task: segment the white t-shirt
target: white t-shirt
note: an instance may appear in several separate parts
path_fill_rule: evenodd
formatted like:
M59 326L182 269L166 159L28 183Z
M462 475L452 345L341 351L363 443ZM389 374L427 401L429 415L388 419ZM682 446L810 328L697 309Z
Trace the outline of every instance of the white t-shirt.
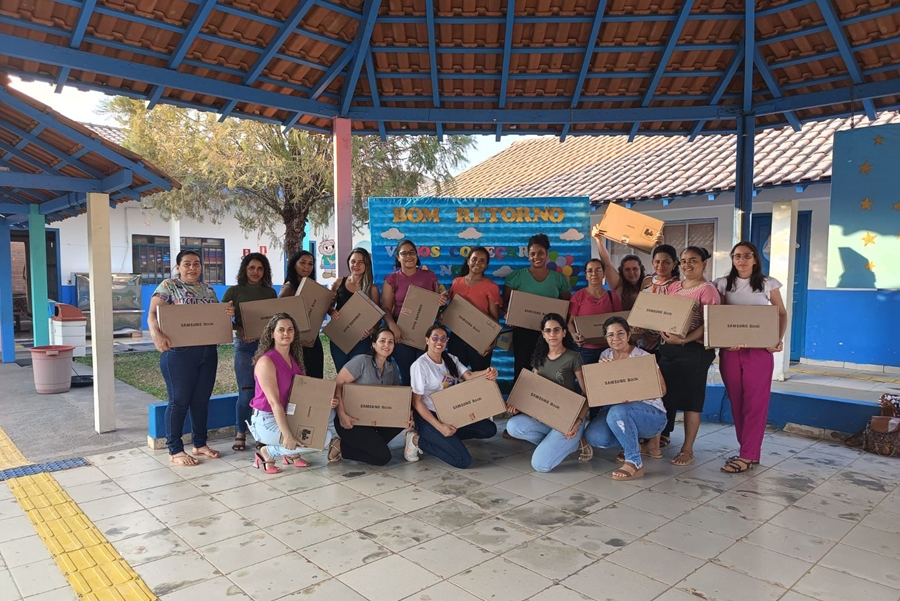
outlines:
M454 363L460 377L454 378L449 372L444 363L434 363L427 353L418 358L412 365L410 369L410 382L413 393L423 395L423 400L428 409L434 412L435 408L431 399L431 394L449 387L461 381L461 376L468 370L454 355L446 353Z
M661 398L654 398L656 399L651 399L640 401L648 404L658 409L664 413L667 412ZM606 348L600 355L600 360L607 359L614 359L613 350L610 348ZM649 354L644 350L635 346L630 355L631 358L642 356Z
M735 278L734 290L730 291L726 290L727 284L727 278L723 277L717 278L713 283L724 298L724 304L729 305L770 305L770 292L779 289L783 286L779 281L772 277L764 276L764 289L761 291L755 291L750 287L750 279Z

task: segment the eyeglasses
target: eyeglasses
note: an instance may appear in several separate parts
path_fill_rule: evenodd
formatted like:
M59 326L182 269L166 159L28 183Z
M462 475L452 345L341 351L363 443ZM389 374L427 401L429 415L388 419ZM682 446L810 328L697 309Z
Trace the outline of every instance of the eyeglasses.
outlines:
M605 338L610 340L620 338L625 338L628 336L627 332L623 331L616 331L618 332L613 332L606 334Z
M754 259L754 254L752 253L734 253L730 256L734 259L742 260L749 260Z
M604 270L602 269L588 269L584 272L587 274L602 274Z
M417 252L415 251L402 251L397 254L401 257L409 257L416 256Z
M552 328L546 328L542 330L544 334L550 335L553 334L559 334L563 331L563 327L554 327Z
M448 342L449 338L446 336L431 336L430 340L436 343L441 342L439 343L444 343Z

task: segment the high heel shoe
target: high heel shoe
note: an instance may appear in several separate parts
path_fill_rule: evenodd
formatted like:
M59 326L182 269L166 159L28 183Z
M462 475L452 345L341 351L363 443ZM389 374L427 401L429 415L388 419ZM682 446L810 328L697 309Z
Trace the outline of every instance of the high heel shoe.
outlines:
M260 464L262 464L262 469L268 474L274 474L281 473L282 469L275 467L275 460L270 457L264 447L265 446L258 447L258 451L255 453L254 466L256 469L260 469Z
M283 465L289 465L292 461L294 466L299 468L308 467L309 463L299 456L290 456L284 455L282 461Z

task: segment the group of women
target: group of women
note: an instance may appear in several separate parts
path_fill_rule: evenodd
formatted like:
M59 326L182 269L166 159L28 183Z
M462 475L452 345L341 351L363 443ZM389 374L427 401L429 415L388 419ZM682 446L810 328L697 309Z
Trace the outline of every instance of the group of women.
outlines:
M526 368L572 391L583 392L582 365L619 360L652 353L657 356L663 397L589 411L586 402L570 432L558 432L511 407L505 435L535 443L532 465L538 471L550 471L577 449L580 460L591 460L594 447L621 447L614 479L627 480L643 476L643 457L662 458L661 448L669 444L678 410L684 412L684 440L672 463L681 466L691 465L705 394L707 374L716 352L703 346L703 304L771 304L779 307L782 337L788 321L777 281L762 274L759 252L750 242L740 242L731 250L732 267L728 275L709 283L703 275L710 253L692 245L680 252L661 241L652 251L653 274L647 275L638 256L628 255L614 268L599 229L592 230L600 257L585 264L586 285L572 296L569 279L547 266L550 244L546 234L534 235L527 243L529 265L506 275L502 297L498 286L484 275L491 258L487 248L473 248L450 288L440 296L442 305L459 295L496 320L514 290L569 301L569 315L547 314L539 331L513 327L512 346L516 375ZM367 295L385 310L384 325L370 336L368 332L348 354L331 344L337 375L332 403L334 435L328 444L328 460L351 459L381 466L391 461L388 444L405 429L359 426L343 405L343 387L349 383L410 386L414 397L405 439L404 458L415 462L423 451L457 468L467 468L473 460L463 440L492 438L498 432L493 420L482 420L459 429L440 421L430 395L457 383L480 376L496 380L497 370L491 366L493 348L481 353L438 323L426 330L424 351L405 341L397 321L410 284L440 293L436 274L421 267L415 244L405 239L396 247L395 270L386 276L380 293L374 282L371 257L365 249L354 248L346 259L350 275L334 282L333 319L356 291ZM224 294L225 311L233 316L236 330L234 364L238 385L235 451L245 451L248 428L257 444L256 466L270 473L281 471L275 464L307 466L287 426L285 408L294 374L323 378L324 350L318 335L302 341L295 321L287 314L274 315L258 341L245 338L241 324L240 303L295 294L303 277L315 279L314 256L303 250L290 258L285 282L278 295L273 288L270 264L263 254L253 253L243 257L235 285ZM206 408L216 375L216 346L172 348L155 319L155 307L164 303L215 303L216 293L202 281L200 256L185 250L177 257L177 277L166 280L154 292L148 321L170 397L166 415L170 461L183 466L196 465L198 455L216 459L220 454L206 445ZM721 349L720 370L732 405L740 452L721 467L730 474L746 471L759 461L769 399L773 354L780 346L769 349ZM683 296L697 300L688 333L684 337L633 328L618 315L605 321L605 343L590 344L572 328L573 317L630 310L640 292ZM191 413L194 447L188 456L181 441L186 413Z

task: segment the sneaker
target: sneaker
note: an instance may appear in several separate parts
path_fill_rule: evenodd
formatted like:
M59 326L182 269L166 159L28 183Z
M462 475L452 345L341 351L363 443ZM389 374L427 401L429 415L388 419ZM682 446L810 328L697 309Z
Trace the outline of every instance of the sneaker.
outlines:
M417 446L413 442L416 432L412 430L406 431L405 440L404 459L409 462L414 462L419 460L419 455L421 452Z

